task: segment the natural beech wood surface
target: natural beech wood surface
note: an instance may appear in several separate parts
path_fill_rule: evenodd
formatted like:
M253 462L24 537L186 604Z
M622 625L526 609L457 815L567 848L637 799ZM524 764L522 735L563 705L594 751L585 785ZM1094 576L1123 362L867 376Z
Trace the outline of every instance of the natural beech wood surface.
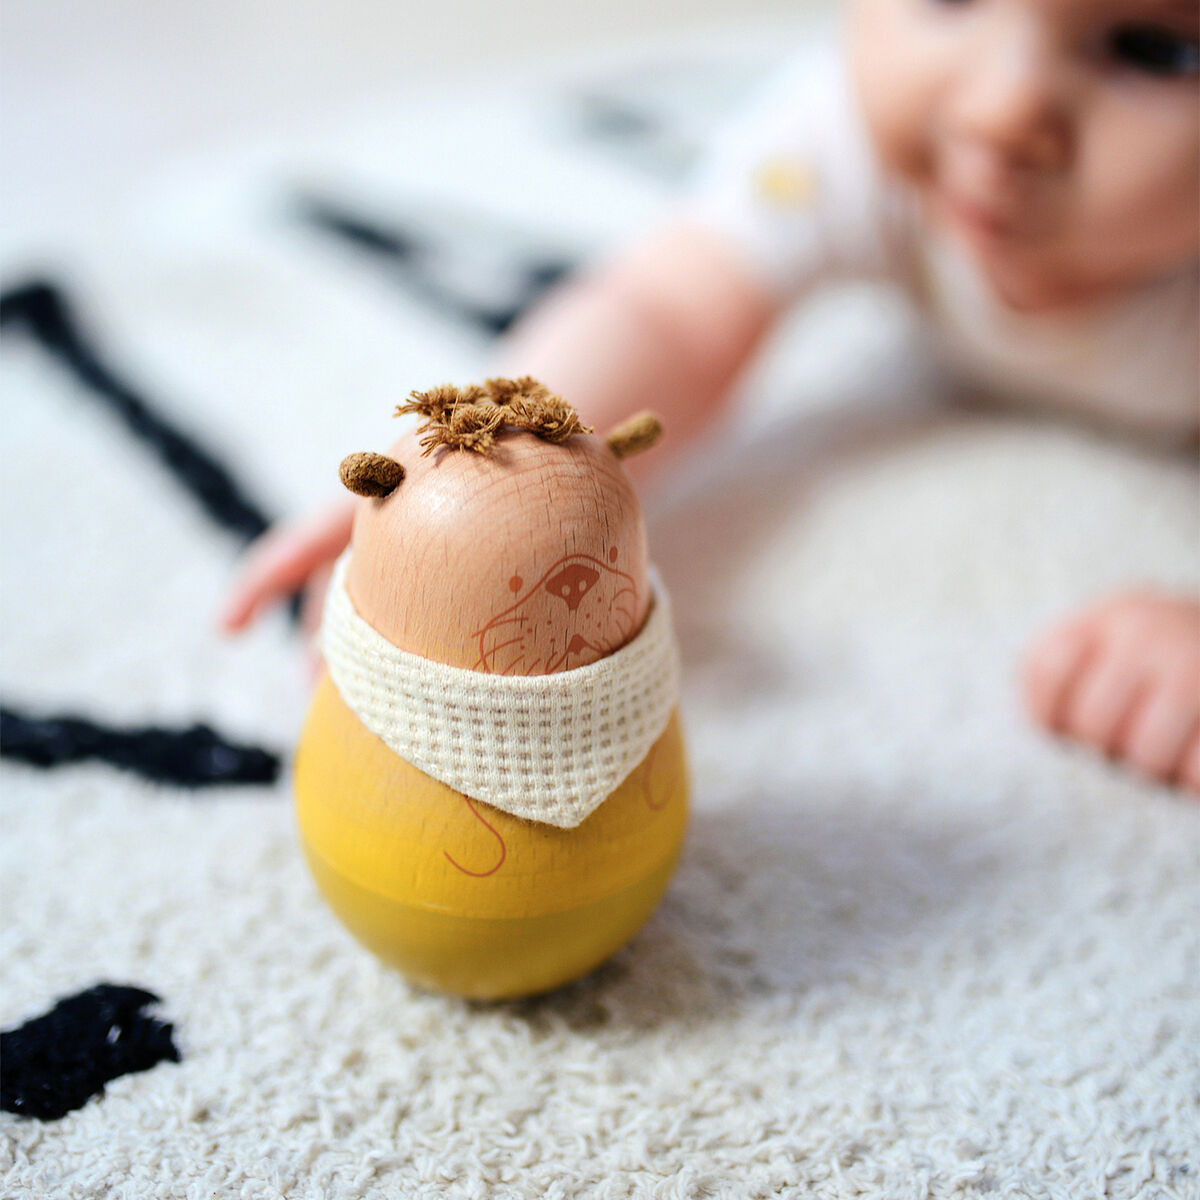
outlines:
M616 456L598 435L575 435L557 446L524 432L503 433L490 455L442 448L423 458L415 431L409 431L387 451L405 468L405 480L384 499L362 499L355 521L347 583L351 599L362 616L397 647L449 664L498 674L544 674L585 665L618 650L641 628L649 608L646 534L639 502Z

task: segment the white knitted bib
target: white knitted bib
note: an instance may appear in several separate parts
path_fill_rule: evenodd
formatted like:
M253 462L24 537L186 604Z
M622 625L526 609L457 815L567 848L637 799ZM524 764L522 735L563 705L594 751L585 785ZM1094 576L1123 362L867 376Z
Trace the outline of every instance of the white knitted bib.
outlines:
M661 734L678 699L680 668L666 591L652 571L654 601L644 627L633 640L613 654L586 666L541 676L501 676L443 664L395 647L357 613L346 587L345 554L333 572L322 628L322 650L332 679L345 703L366 727L399 755L445 785L516 816L568 829L581 823L627 778Z

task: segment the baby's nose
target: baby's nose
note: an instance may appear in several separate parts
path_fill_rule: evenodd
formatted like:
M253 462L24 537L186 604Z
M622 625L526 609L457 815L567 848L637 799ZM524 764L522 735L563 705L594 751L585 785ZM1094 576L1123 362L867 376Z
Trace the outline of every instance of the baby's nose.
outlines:
M1014 166L1044 170L1060 169L1069 159L1072 137L1070 108L1063 88L1065 67L1050 51L1035 44L1032 38L997 39L960 77L955 117L959 131L999 152Z
M571 563L552 576L544 586L547 592L565 602L571 611L575 611L583 597L599 578L599 572L581 563Z

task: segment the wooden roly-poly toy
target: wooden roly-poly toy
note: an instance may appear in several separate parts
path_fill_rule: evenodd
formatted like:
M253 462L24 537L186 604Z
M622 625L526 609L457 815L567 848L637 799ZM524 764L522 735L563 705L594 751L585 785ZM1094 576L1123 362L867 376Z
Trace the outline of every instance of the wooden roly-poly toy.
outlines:
M689 809L685 751L676 709L679 669L667 598L649 566L643 514L619 459L652 445L661 432L656 418L644 413L600 438L581 425L575 409L530 378L416 393L396 411L423 418L385 454L352 454L341 463L342 482L361 497L351 543L332 580L321 638L326 662L295 757L294 783L301 840L318 886L339 918L362 943L419 985L479 999L511 998L547 991L587 973L626 943L652 914L677 863Z

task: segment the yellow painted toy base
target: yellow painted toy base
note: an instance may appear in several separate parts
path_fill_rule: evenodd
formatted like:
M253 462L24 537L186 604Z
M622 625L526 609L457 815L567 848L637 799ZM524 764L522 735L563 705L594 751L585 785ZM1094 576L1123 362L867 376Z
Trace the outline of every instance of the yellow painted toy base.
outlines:
M326 676L318 688L297 753L293 776L301 838L318 887L344 924L367 947L421 985L476 998L509 998L548 990L590 971L632 937L654 910L674 870L687 822L687 782L683 743L677 715L629 778L582 825L568 831L519 819L451 790L400 758L357 720Z
M390 901L347 882L309 851L308 860L321 892L347 928L362 944L421 986L478 999L500 999L531 995L558 987L591 971L632 938L655 909L675 866L674 858L646 879L606 899L564 912L525 918L462 917Z

